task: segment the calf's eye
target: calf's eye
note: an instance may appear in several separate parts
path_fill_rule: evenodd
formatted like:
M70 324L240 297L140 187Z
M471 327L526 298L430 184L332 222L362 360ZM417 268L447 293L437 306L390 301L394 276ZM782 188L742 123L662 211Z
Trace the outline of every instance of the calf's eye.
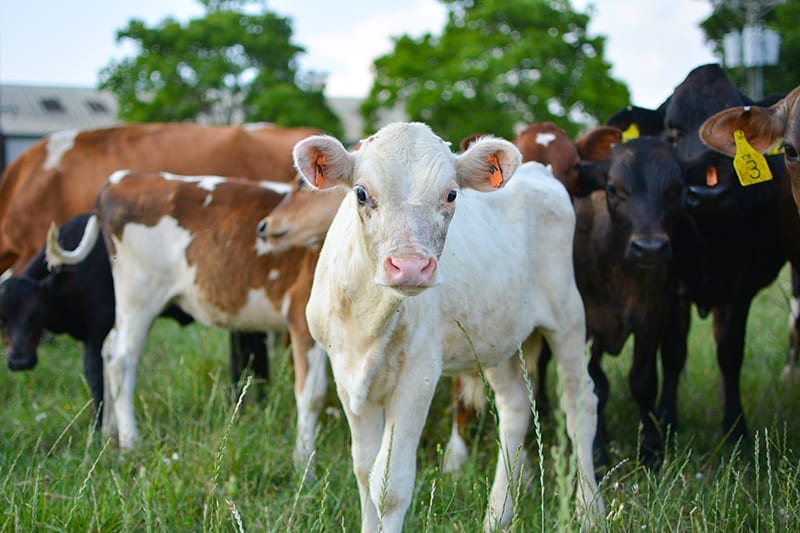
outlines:
M447 198L447 202L452 204L455 200L457 196L457 190L453 189L448 193Z
M363 205L368 202L368 196L366 191L361 185L355 185L354 189L358 202Z
M786 158L791 159L797 159L798 157L798 153L795 147L790 144L784 142L783 146L785 153Z

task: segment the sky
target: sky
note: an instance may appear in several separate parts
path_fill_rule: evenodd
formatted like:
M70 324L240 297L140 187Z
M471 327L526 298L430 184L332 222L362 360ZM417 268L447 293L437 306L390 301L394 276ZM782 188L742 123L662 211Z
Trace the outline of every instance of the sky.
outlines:
M115 34L133 18L143 19L147 25L154 26L170 15L182 22L205 13L197 0L3 0L0 4L0 83L95 87L99 71L112 60L132 55L133 48L116 44ZM327 73L326 96L366 97L372 82L370 67L374 59L392 50L392 36L407 34L415 37L427 33L440 34L446 20L445 7L436 0L371 0L266 0L268 9L291 19L293 24L293 42L305 48L307 52L299 57L301 69ZM657 107L695 66L717 61L705 42L697 23L707 17L711 9L709 0L572 0L573 7L579 11L594 10L588 33L606 36L606 59L612 66L612 76L628 84L633 104L647 107Z

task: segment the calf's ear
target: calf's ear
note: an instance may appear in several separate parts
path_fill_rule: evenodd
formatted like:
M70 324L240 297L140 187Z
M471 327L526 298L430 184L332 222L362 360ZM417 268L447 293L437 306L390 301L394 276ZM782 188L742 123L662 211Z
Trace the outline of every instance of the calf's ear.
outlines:
M482 137L472 143L466 151L456 158L456 172L459 185L466 188L472 188L483 191L490 191L503 186L511 177L521 163L521 155L518 149L509 141L492 137Z
M600 126L588 132L576 140L575 143L581 160L588 161L601 161L609 158L613 147L622 143L622 131L616 127L608 126Z
M295 167L313 189L325 189L341 185L351 186L354 164L353 157L335 137L323 135L309 137L297 143L294 148L293 154Z
M701 127L699 133L701 140L712 149L730 156L734 156L736 152L736 145L734 141L734 134L735 130L741 130L749 143L759 152L765 152L784 134L786 122L786 114L785 101L782 100L770 108L765 108L757 106L749 106L730 108L717 113L705 121Z
M605 160L597 162L580 161L578 165L578 178L576 188L575 197L581 197L586 196L596 190L604 189L608 180L609 160Z

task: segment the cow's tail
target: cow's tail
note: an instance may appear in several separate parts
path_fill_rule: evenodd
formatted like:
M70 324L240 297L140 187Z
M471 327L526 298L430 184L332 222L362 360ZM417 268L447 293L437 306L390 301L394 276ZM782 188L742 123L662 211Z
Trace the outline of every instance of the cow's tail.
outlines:
M62 265L74 265L84 260L93 249L99 234L99 226L97 214L92 214L87 220L83 235L77 247L73 250L65 250L60 244L58 240L59 232L58 226L53 222L48 231L45 251L48 267L51 271Z

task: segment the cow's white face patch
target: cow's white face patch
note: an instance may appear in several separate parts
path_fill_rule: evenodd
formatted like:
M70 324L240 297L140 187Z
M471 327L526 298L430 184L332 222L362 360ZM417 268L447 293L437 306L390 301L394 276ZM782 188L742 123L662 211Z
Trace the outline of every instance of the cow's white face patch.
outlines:
M555 134L551 133L538 133L536 137L536 143L543 146L547 147L550 143L554 141L556 138Z
M270 270L267 280L273 282L279 279L280 274L278 270L272 269L274 270Z
M80 131L74 130L66 130L53 133L48 138L46 154L46 158L43 166L45 170L51 170L59 167L64 154L68 152L74 145L75 138Z

